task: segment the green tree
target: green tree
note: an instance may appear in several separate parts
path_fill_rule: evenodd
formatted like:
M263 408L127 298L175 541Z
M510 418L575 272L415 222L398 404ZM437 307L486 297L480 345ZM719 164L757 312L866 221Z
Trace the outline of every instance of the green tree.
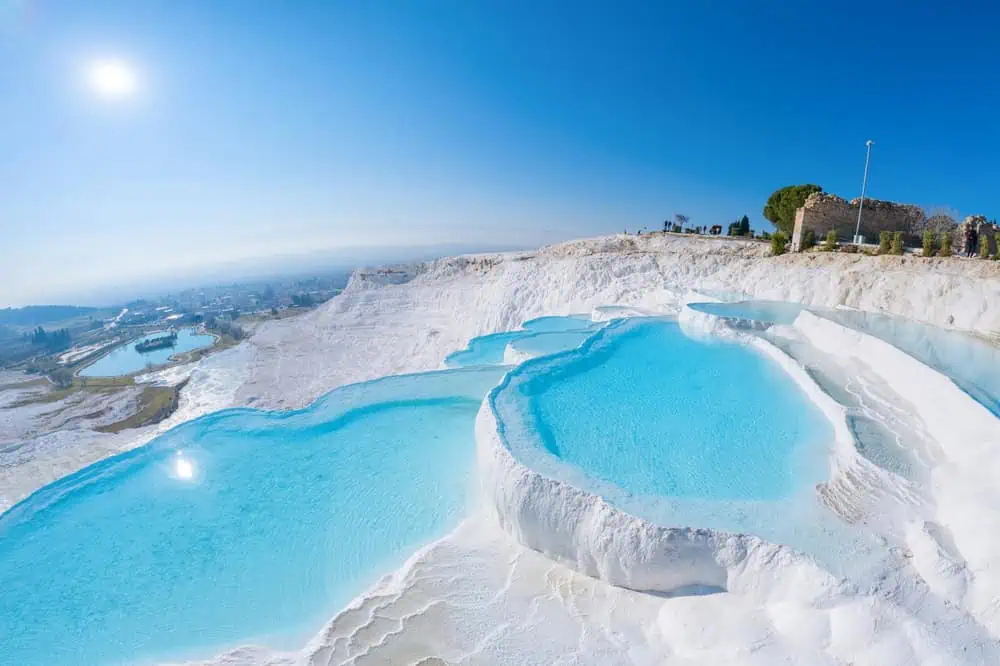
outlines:
M887 231L881 231L879 234L879 254L884 255L890 253L891 249L892 234Z
M826 234L822 250L827 252L831 252L837 249L838 241L838 232L834 229L830 229Z
M776 190L768 199L763 211L764 217L771 222L788 237L793 233L796 209L802 206L808 196L816 192L822 192L822 186L811 184L789 186Z
M808 250L812 248L816 245L816 240L815 233L812 229L807 229L803 234L801 244L801 250L804 251Z
M939 256L944 257L951 257L953 253L952 248L952 241L951 232L946 231L941 234L941 238Z
M978 251L979 257L985 259L989 258L989 243L988 239L985 234L979 234L979 242Z
M936 249L936 234L932 231L928 230L923 233L923 257L931 257L935 255Z
M747 215L744 215L739 221L739 228L741 236L750 236L751 234L750 221Z
M891 253L895 255L903 255L904 253L903 232L899 231L893 233L893 237L891 249Z
M784 254L786 250L786 237L782 232L778 231L771 238L771 244L772 254L776 256Z

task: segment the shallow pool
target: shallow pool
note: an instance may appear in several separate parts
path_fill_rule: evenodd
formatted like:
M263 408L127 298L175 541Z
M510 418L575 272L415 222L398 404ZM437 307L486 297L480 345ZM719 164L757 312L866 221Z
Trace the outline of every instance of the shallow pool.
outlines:
M739 301L737 302L715 302L691 303L686 306L694 310L719 317L750 320L770 324L776 324L791 325L799 314L806 309L805 305L796 303L777 301Z
M995 344L961 331L944 329L912 320L885 314L848 310L832 310L819 313L823 317L878 338L894 346L925 364L948 376L952 381L995 415L1000 416L1000 348Z
M961 388L996 415L1000 416L1000 349L997 345L962 331L945 329L894 315L841 308L829 308L789 302L748 300L744 301L719 303L709 302L687 304L690 309L721 317L749 320L769 324L793 324L797 316L805 310L846 327L878 338L946 375Z
M534 357L557 353L577 347L597 331L602 325L597 323L592 327L576 330L553 331L537 333L511 341L509 345L514 351Z
M832 440L832 426L777 364L743 344L692 340L672 321L631 321L575 357L568 357L531 377L523 386L530 420L547 451L564 461L632 493L715 499L768 500L783 498L803 484L810 485L823 477L826 447Z
M741 342L689 338L674 319L644 318L613 322L575 350L529 361L512 371L490 395L502 440L522 465L597 495L628 513L664 526L694 526L749 533L808 552L827 562L842 561L860 548L846 526L816 500L815 485L828 479L830 454L835 435L830 421L776 362L759 350Z
M445 365L452 368L482 365L503 365L505 361L505 351L509 345L518 351L525 350L534 355L569 349L576 346L604 324L592 322L586 315L570 315L566 316L546 316L525 321L520 330L489 334L472 338L465 349L454 352L445 358ZM547 351L535 351L536 348Z
M215 342L215 335L199 333L194 329L186 328L178 331L176 344L171 347L141 353L135 350L136 345L144 340L162 336L163 332L150 335L115 349L80 371L80 377L105 377L120 376L138 372L146 368L167 363L172 355L210 346Z
M466 348L453 353L446 357L445 364L449 367L468 367L482 365L503 365L505 350L508 344L521 338L531 335L530 331L518 330L475 337L470 340Z
M230 409L180 426L144 447L91 466L46 487L0 517L0 664L108 664L211 656L224 647L253 642L279 648L299 648L322 624L381 576L397 568L420 545L451 530L465 513L475 455L473 424L483 395L500 379L503 369L479 368L389 378L336 390L304 411L280 413Z
M551 332L581 330L592 328L594 323L589 316L581 314L573 314L575 315L555 316L545 316L525 321L521 326L526 330L534 332Z

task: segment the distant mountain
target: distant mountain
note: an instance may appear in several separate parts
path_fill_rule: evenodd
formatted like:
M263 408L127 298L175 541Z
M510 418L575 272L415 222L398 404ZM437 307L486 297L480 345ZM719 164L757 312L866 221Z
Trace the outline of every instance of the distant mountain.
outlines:
M33 305L24 307L0 309L0 325L15 326L36 326L63 321L76 317L89 315L97 311L98 308L63 305Z

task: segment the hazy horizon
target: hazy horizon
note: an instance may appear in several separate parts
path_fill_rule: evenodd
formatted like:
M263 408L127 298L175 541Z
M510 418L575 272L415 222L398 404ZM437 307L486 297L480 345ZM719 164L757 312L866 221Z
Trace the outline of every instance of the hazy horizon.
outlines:
M146 277L140 280L84 287L54 293L51 297L21 302L0 302L0 309L9 307L16 308L34 305L66 305L86 307L103 307L117 305L136 299L157 297L191 288L217 286L238 283L265 282L269 279L304 277L344 272L348 274L355 269L388 264L424 261L449 256L482 252L504 252L530 249L522 246L449 244L397 246L377 246L316 250L309 252L256 257L199 266L188 272Z

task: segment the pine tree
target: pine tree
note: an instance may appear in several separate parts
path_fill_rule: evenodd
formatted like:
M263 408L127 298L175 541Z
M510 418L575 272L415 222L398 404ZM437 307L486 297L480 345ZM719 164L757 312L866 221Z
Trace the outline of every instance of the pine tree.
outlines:
M741 236L750 236L750 222L748 216L744 215L739 222L739 228Z

